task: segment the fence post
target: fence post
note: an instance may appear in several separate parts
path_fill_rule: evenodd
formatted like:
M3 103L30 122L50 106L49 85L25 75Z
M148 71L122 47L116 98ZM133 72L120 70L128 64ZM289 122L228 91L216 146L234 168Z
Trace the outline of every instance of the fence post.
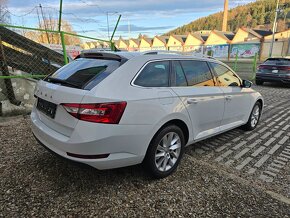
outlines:
M63 50L64 64L67 64L68 62L68 60L67 55L65 42L64 33L63 31L60 31L61 41Z
M238 70L237 69L238 53L238 52L237 50L235 57L234 67L234 71Z
M110 41L110 46L112 51L116 51L115 43L112 41Z
M256 53L253 60L253 62L252 75L250 79L250 80L254 80L256 76L257 62L258 53Z
M228 53L227 60L230 61L230 54L231 48L231 44L229 44L228 49Z
M4 79L5 87L6 87L7 97L12 104L17 105L17 106L21 104L21 101L16 100L13 88L11 81L11 79ZM3 76L9 76L9 72L5 57L4 48L2 42L1 35L0 37L0 59L1 69Z

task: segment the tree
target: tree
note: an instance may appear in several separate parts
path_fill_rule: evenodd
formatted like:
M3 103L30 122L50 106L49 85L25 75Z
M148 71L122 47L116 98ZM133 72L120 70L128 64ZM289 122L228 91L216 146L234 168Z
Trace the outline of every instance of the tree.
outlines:
M234 31L243 26L247 26L251 28L254 28L258 26L265 26L268 30L273 24L275 14L276 0L257 0L257 1L244 5L239 6L235 8L229 10L228 17L228 25L230 31ZM188 32L207 29L209 30L216 29L220 29L222 20L222 11L217 13L213 14L206 17L200 18L188 24L171 31L164 35L177 34L184 34ZM287 28L288 22L286 15L290 9L290 0L280 0L281 4L285 3L282 13L279 13L278 20L278 29L281 30Z
M0 0L0 23L9 23L10 19L9 10L8 12L7 5L7 0Z
M43 32L36 33L31 31L25 34L25 36L39 43L52 44L61 44L61 38L59 33ZM44 20L45 21L41 22L38 28L43 29L49 30L58 31L58 20L54 19L52 19L49 15L49 18ZM77 45L81 43L81 42L80 38L75 36L65 35L64 37L66 46L67 45ZM62 31L72 33L72 34L76 34L75 30L74 32L72 26L68 21L62 20L61 24L62 30Z

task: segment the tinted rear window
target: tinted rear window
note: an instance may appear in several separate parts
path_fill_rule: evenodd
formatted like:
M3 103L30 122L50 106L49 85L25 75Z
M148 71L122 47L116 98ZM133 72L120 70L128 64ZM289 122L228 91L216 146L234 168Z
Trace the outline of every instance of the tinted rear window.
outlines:
M54 82L53 78L54 79L60 80L71 84L75 84L75 87L82 89L89 90L93 88L111 73L115 70L120 66L120 62L115 60L92 59L84 58L79 58L61 68L54 73L49 77L46 78L46 82L47 81ZM60 84L65 85L65 82Z
M155 61L157 62L152 62L147 64L142 71L138 76L134 82L134 84L139 86L146 87L168 87L169 83L169 61Z
M184 61L180 61L182 68L184 72L189 86L214 86L213 78L209 68L206 62L202 61L190 60L182 60Z
M286 59L282 58L281 59L277 58L278 59L269 59L264 62L265 65L290 65L290 59Z

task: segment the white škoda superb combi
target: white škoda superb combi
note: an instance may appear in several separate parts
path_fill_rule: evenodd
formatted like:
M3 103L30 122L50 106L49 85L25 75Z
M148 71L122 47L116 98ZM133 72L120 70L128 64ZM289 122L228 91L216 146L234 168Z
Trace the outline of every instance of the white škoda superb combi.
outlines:
M183 155L185 146L240 126L247 130L253 130L257 125L263 108L263 100L260 94L251 88L251 82L241 79L227 66L221 62L214 59L157 52L140 53L87 51L78 56L75 60L44 79L38 82L35 93L37 99L31 115L33 133L38 141L47 148L59 155L68 159L84 163L99 169L105 169L121 167L137 164L143 162L155 177L160 178L167 176L176 169Z

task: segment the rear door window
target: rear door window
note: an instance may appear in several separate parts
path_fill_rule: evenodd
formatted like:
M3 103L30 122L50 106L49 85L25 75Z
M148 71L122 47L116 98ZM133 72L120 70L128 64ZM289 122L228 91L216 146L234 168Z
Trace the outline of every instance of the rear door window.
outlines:
M188 86L212 86L216 85L214 83L213 77L209 68L206 62L205 61L189 60L182 60L184 61L180 61L181 65L187 80Z
M83 58L79 58L61 68L51 75L44 80L46 81L56 83L67 86L71 86L75 88L90 90L120 66L120 62L116 60L95 59Z
M188 86L187 81L182 68L179 61L172 61L173 71L175 80L175 84L172 85L174 86Z
M169 61L156 61L147 64L135 80L133 84L144 87L168 87L169 85Z

